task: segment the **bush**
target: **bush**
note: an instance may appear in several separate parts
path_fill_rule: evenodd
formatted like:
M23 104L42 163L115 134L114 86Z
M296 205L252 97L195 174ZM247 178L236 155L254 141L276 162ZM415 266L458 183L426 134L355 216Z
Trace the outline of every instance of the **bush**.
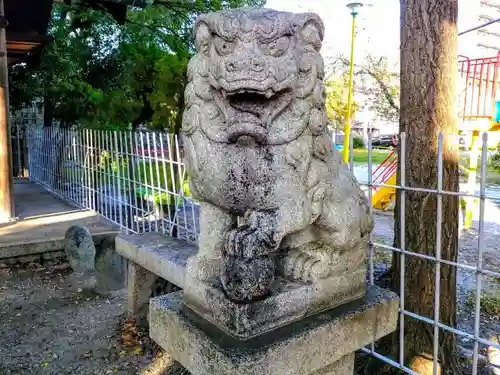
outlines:
M358 136L354 136L353 139L353 147L354 149L365 148L366 146L363 138Z
M500 174L500 142L499 142L496 149L495 153L492 155L491 160L491 165L495 171L499 172Z
M152 160L148 160L146 161L141 161L138 166L138 170L136 170L136 182L141 181L142 186L136 188L136 194L144 199L154 199L155 202L164 205L172 205L174 202L174 195L164 192L160 192L155 188L160 187L169 191L173 191L171 166L160 161ZM183 195L189 198L190 192L187 177L186 175L182 184ZM180 187L176 187L177 190Z

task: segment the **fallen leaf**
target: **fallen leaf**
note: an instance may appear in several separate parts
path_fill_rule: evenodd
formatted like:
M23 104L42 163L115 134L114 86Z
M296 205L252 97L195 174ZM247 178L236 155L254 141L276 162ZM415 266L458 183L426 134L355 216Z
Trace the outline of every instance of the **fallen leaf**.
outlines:
M44 362L40 365L43 367L48 367L48 362Z

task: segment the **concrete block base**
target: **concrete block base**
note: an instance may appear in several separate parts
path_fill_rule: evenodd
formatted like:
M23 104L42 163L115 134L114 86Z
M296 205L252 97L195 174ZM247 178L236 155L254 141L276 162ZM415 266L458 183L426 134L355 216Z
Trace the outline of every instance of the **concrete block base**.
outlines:
M150 301L150 335L157 343L194 375L353 375L354 351L396 330L398 315L398 297L392 292L375 287L369 287L365 296L335 309L329 310L262 334L247 340L243 340L227 334L211 323L203 319L183 304L183 292L178 292L155 298Z
M363 297L366 291L366 243L356 248L338 255L337 263L330 268L331 276L309 280L294 279L284 271L288 262L282 258L278 263L279 272L271 286L269 295L264 299L248 304L243 304L231 301L227 296L220 281L220 262L193 256L187 262L184 290L183 303L189 308L227 333L242 339L248 339L308 317L323 311L332 309ZM291 263L300 264L299 260ZM289 268L288 272L294 274Z
M154 283L156 279L156 275L139 265L130 261L129 260L128 267L127 287L128 291L128 304L127 308L129 316L134 317L139 325L146 325L147 321L148 305Z

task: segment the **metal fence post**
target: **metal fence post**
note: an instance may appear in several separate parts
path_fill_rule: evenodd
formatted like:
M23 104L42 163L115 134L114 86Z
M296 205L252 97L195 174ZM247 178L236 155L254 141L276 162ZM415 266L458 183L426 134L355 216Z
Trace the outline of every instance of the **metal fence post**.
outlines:
M120 156L118 144L118 132L114 130L113 134L114 138L114 144L116 159L116 163L117 173L116 171L117 179L117 188L118 192L117 196L118 200L119 220L120 226L124 227L128 230L128 225L123 225L123 213L122 190L121 185L120 160ZM110 151L110 156L112 153L110 149Z

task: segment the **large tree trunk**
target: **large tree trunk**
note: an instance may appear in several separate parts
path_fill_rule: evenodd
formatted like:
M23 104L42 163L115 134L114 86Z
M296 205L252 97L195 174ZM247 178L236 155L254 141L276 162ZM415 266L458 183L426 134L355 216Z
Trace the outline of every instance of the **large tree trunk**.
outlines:
M405 185L409 188L423 188L438 189L438 136L441 131L444 135L443 160L443 191L458 191L458 164L459 158L456 136L457 132L454 103L457 48L457 32L456 25L458 9L457 0L401 0L402 11L401 52L401 95L400 132L406 132ZM437 214L438 209L437 194L413 192L409 190L405 194L405 242L404 247L407 251L436 256ZM406 254L404 262L404 310L432 319L434 314L436 263ZM433 375L434 343L433 326L406 316L404 324L404 353L405 365L421 375ZM458 249L458 215L459 203L457 197L442 195L441 258L456 262ZM456 267L441 264L439 322L451 327L456 326ZM455 336L448 332L439 329L439 346L438 357L440 374L456 374ZM395 359L399 359L399 331L383 341L380 349ZM392 267L392 287L396 292L400 292L400 274L403 266L401 256L395 252ZM395 212L395 247L401 248L400 223L401 195L398 196ZM394 371L387 364L376 370L371 365L370 374L386 374Z

